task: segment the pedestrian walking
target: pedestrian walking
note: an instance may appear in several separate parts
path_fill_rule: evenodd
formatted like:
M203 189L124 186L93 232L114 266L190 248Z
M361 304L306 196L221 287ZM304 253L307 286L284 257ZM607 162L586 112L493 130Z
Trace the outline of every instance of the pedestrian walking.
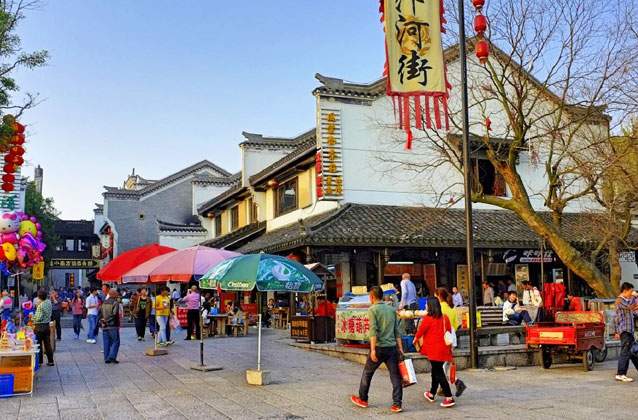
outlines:
M380 365L384 362L389 372L392 385L392 396L393 404L390 411L398 413L403 411L402 404L403 391L402 386L402 379L399 369L399 358L403 353L402 342L397 317L397 312L390 306L382 303L383 292L380 287L376 286L371 288L369 295L371 305L368 311L370 323L370 352L367 358L360 383L359 396L351 395L351 402L362 408L368 408L368 395L372 377Z
M149 330L152 337L154 338L156 334L157 325L156 322L156 316L155 301L156 295L155 297L155 292L151 292L150 294L151 304L151 310L149 318Z
M430 390L425 392L424 396L427 401L434 403L438 388L442 387L445 399L440 405L445 408L454 407L455 401L452 397L451 389L444 371L444 363L450 360L451 352L451 343L447 344L445 340L445 335L447 332L451 333L451 324L449 319L442 311L440 301L435 297L431 297L427 299L426 310L428 314L422 320L413 341L416 346L422 337L421 354L426 356L431 365L431 372L432 382Z
M457 313L455 309L453 309L453 298L446 289L441 287L435 290L435 297L437 297L441 306L442 313L447 316L450 321L451 331L453 338L452 348L456 346L457 340L456 332L461 328L461 324L458 319ZM455 380L454 384L456 388L455 396L460 397L467 388L464 382L458 376ZM450 377L449 372L452 360L444 362L444 370L448 379Z
M135 318L138 341L144 341L146 325L150 317L151 312L152 302L151 298L147 294L147 290L144 286L140 291L135 302L133 309L133 315Z
M57 340L61 340L61 306L62 300L58 293L55 289L50 292L50 298L52 309L51 321L55 321L55 325L56 335Z
M197 290L197 286L193 285L186 296L181 300L187 304L187 332L185 340L190 340L195 329L196 335L196 339L199 340L201 332L200 329L200 314L199 310L201 301L201 297Z
M107 298L102 304L100 308L100 322L103 332L103 344L104 360L106 364L115 363L119 363L117 357L120 345L120 337L119 330L120 324L121 304L118 298L118 292L115 290L110 290Z
M77 290L75 295L71 301L71 310L73 318L74 339L78 339L81 331L82 325L82 320L85 316L86 312L85 304L86 306L85 300L82 296L81 290Z
M34 332L40 346L39 357L39 364L43 366L43 351L46 351L47 359L47 366L54 366L53 352L51 344L50 331L49 325L51 320L52 308L51 301L47 298L47 294L44 290L38 291L38 305L32 319L34 326Z
M633 312L638 310L638 300L633 296L634 288L632 284L626 282L621 285L621 291L616 301L616 318L615 327L616 331L615 338L621 341L620 353L618 359L617 372L615 378L617 381L628 382L633 382L633 378L626 376L629 366L630 359L638 371L638 356L632 354L631 349L634 342L634 325Z
M90 293L86 300L87 315L89 322L87 343L94 344L96 343L96 330L98 323L97 323L99 307L99 302L98 293L96 288L91 288Z
M418 309L417 295L415 286L411 279L410 273L403 273L401 283L400 281L401 297L398 310L414 310ZM415 322L412 320L405 320L405 331L409 334L413 334L415 330Z
M170 313L170 302L169 289L166 287L162 287L160 290L160 294L155 297L155 304L156 318L159 329L157 346L166 346L168 342L166 334L167 325Z

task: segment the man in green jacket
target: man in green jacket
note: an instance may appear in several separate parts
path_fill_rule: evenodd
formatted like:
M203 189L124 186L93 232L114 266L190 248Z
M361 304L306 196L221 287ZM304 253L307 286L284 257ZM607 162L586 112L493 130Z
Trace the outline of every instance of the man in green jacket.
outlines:
M362 408L368 408L368 394L372 378L379 365L385 363L390 375L393 388L392 396L393 400L392 412L402 412L402 379L399 369L399 356L403 354L402 341L396 311L390 306L382 303L383 292L380 287L376 286L370 290L369 295L371 305L368 311L370 327L370 352L366 362L360 384L359 396L352 395L351 400L354 404Z
M52 310L52 306L51 301L47 299L47 294L44 290L40 290L37 294L39 301L35 313L32 318L32 321L34 325L34 333L40 346L39 359L40 366L43 364L43 347L47 355L47 366L54 366L53 352L50 340L50 329L49 324L51 320Z

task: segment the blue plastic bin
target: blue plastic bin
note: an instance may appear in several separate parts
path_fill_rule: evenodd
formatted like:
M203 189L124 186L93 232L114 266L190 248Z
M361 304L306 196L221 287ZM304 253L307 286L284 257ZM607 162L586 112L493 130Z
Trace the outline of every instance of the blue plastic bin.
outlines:
M10 396L13 394L14 382L14 374L2 374L0 377L0 397L5 396Z

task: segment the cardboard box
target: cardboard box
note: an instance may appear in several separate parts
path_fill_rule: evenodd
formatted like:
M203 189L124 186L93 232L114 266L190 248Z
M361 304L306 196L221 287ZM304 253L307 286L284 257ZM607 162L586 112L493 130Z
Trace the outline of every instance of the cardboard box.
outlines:
M32 388L32 379L33 373L31 367L0 367L0 374L14 374L14 382L13 393L24 393L31 392Z
M31 360L32 356L26 355L19 355L17 356L6 356L0 357L0 367L31 367Z

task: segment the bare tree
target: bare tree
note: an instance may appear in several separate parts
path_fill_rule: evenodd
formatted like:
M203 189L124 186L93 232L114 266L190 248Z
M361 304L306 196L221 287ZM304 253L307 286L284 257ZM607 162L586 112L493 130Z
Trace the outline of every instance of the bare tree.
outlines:
M635 209L636 197L625 194L620 197L605 193L611 184L616 185L627 165L638 165L635 159L629 162L621 157L628 150L609 134L618 131L631 115L638 115L638 37L636 21L638 0L614 0L603 2L592 0L493 0L483 10L489 22L487 35L491 46L490 60L482 66L475 58L469 65L470 131L475 162L472 201L491 205L514 212L536 233L544 238L568 268L586 281L600 297L615 297L619 280L618 247L622 247L629 231L631 208ZM435 192L455 191L439 199L439 204L448 205L462 198L459 189L462 171L460 102L458 94L453 94L449 104L451 129L449 133L425 130L415 138L415 145L429 150L420 161L386 157L387 169L399 168L416 173L428 173L452 170L458 172L443 185L430 185ZM574 208L589 213L609 228L595 237L597 245L587 250L570 243L562 228L563 213ZM460 77L452 65L459 52L454 23L449 23L446 56L449 63L448 78L454 87L460 85ZM494 173L494 184L487 186L479 182L479 173L487 163ZM603 252L610 257L612 280L608 274L608 269L597 263ZM448 21L455 21L453 2L448 2ZM381 137L402 141L401 135L391 135ZM530 171L543 183L529 181ZM539 207L552 216L544 217ZM470 52L476 40L470 39ZM428 182L439 177L428 176Z
M31 69L46 65L50 54L46 51L26 52L22 49L20 37L17 33L19 23L24 20L26 11L39 8L42 3L38 0L0 0L0 116L7 113L19 117L26 110L38 104L37 95L27 92L21 100L15 100L14 96L21 89L13 76L14 71L20 67ZM3 123L0 127L0 141L13 134L12 128Z

